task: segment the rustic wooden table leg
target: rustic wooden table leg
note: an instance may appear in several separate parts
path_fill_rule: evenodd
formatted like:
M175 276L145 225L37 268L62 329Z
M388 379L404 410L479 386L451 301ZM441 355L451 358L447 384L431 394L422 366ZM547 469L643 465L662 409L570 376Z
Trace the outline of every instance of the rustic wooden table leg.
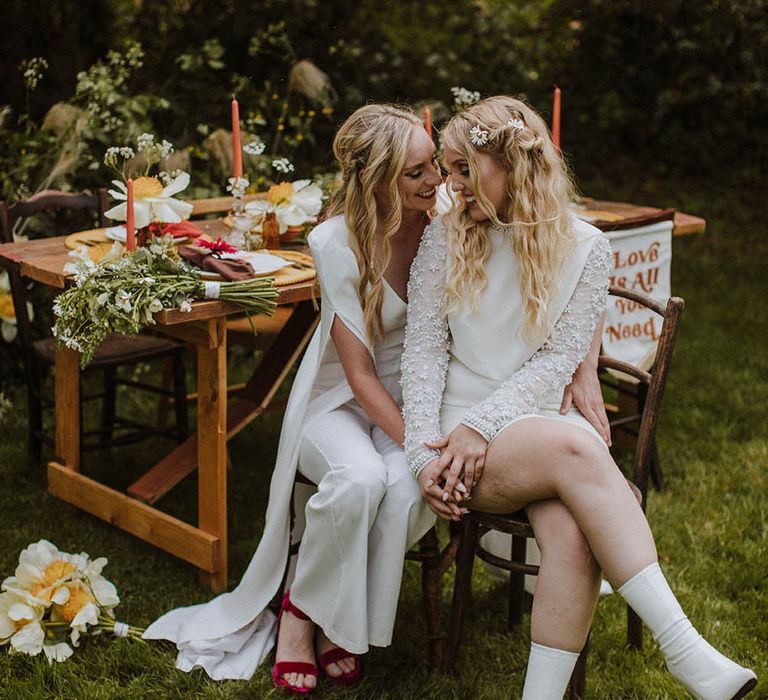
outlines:
M217 341L211 345L197 344L198 422L197 437L199 528L218 537L220 541L216 558L218 562L213 573L200 572L201 583L209 587L215 592L223 591L227 584L227 551L226 428L227 388L226 363L226 318L219 318L208 321Z
M80 471L81 434L80 385L79 365L80 354L68 348L57 344L55 360L56 365L55 378L55 450L57 458L62 465L74 471Z

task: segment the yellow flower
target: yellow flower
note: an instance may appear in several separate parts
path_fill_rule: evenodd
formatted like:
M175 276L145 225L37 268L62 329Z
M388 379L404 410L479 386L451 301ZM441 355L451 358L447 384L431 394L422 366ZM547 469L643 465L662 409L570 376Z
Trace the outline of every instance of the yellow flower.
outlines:
M157 177L149 177L144 176L137 178L134 182L134 197L137 199L142 199L150 197L156 197L160 196L163 190L163 185Z
M136 228L142 228L155 221L170 223L176 223L188 218L192 210L191 204L173 198L173 196L186 188L190 180L189 173L181 172L164 187L157 177L139 177L134 182L134 211ZM122 181L113 180L116 189L109 190L109 194L120 203L106 212L106 217L120 221L125 221L127 212L127 187Z
M54 609L62 619L71 624L82 608L89 603L96 602L94 597L84 588L80 586L75 587L68 586L70 594L68 600L60 605L54 605Z
M268 190L267 197L268 201L274 205L277 206L290 199L293 194L293 187L292 183L286 182L281 182L280 184L274 185Z
M278 124L276 128L277 131L281 131L285 128L283 124Z
M31 592L34 597L50 601L53 595L57 590L54 584L68 576L77 569L74 565L62 559L55 559L48 564L43 571L41 579L32 587Z
M316 113L315 112L314 110L309 110L307 113L308 116L310 117L314 117Z
M15 308L14 310L12 295L8 293L4 292L0 294L0 317L11 319L15 319Z

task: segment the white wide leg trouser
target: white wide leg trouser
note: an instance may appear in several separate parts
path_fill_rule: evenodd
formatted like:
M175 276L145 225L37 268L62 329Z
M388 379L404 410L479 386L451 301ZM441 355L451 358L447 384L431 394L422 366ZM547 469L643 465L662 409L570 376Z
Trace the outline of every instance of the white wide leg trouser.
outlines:
M366 653L370 645L387 647L391 642L405 554L434 524L434 516L423 501L418 484L409 474L402 449L367 417L356 404L348 404L315 419L307 431L300 446L299 471L318 485L317 491L308 501L305 509L306 525L299 550L294 579L290 588L292 602L320 626L331 641L352 653Z

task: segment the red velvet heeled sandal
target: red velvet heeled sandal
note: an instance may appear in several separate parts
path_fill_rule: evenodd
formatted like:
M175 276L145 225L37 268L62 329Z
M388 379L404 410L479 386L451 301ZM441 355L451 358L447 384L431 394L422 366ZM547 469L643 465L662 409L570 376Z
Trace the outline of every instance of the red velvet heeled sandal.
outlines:
M357 682L361 676L361 659L359 655L351 653L339 647L337 647L327 651L319 656L319 664L325 673L326 677L333 683L343 686L350 686ZM344 672L339 676L333 676L327 673L327 667L344 659L351 657L355 659L355 665L352 671L348 672Z
M280 662L276 662L273 668L272 676L275 687L282 687L293 693L302 694L308 694L316 688L300 687L291 685L283 676L292 673L298 673L306 675L313 675L317 679L319 678L318 667L314 664L306 662L284 661ZM278 629L279 630L281 618L284 612L289 612L299 619L306 620L310 620L310 618L298 608L290 602L289 592L286 592L283 598L277 621Z

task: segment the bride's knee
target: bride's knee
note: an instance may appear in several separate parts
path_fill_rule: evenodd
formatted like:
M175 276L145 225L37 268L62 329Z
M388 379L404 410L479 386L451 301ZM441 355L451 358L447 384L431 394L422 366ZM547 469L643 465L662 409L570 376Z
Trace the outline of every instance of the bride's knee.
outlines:
M559 566L567 566L571 569L575 569L584 571L597 572L599 568L586 537L570 513L563 505L557 510L551 510L545 522L539 521L536 537L542 556L557 560Z
M568 474L570 470L578 469L582 478L599 478L615 467L612 460L604 446L600 444L596 438L580 428L575 428L572 430L560 432L552 436L550 448L556 456L559 465L568 466L562 473Z
M367 468L360 464L351 464L347 466L340 466L334 471L332 488L346 500L359 503L379 503L387 492L386 476L381 469Z

